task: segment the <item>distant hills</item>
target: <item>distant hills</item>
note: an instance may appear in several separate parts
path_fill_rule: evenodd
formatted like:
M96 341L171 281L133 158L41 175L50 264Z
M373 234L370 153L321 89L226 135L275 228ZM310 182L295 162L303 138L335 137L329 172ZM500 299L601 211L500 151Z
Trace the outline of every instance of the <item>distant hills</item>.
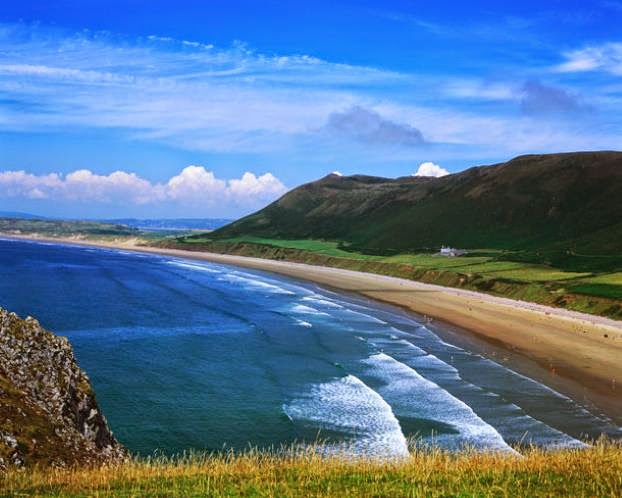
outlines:
M200 230L213 230L221 227L232 221L231 219L217 218L190 218L160 219L148 219L123 218L117 219L98 220L105 222L125 225L143 230L154 231L177 231Z
M384 254L431 249L446 245L462 248L477 248L600 254L622 251L622 152L581 152L557 154L520 156L505 163L476 167L441 178L405 177L394 179L358 175L345 177L331 175L296 188L263 209L214 232L211 237L222 239L243 236L289 239L320 239L340 241L345 247L372 254Z
M143 219L134 218L104 219L70 219L52 218L29 213L10 211L0 211L0 218L28 220L81 221L86 221L100 223L119 225L124 225L128 227L148 231L169 231L214 230L223 226L232 221L231 219L221 218L171 218Z
M26 219L30 220L35 219L45 219L45 217L27 213L11 211L0 211L0 218L21 219Z
M0 217L0 232L3 233L17 235L34 235L52 237L71 237L75 236L88 237L137 237L142 233L136 228L118 224L90 221L49 219L33 217L31 218L22 218Z

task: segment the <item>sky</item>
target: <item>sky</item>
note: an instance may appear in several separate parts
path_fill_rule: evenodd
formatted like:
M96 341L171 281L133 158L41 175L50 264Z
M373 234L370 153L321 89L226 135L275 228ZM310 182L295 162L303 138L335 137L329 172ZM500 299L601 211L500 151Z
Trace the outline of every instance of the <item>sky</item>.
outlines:
M395 177L417 174L437 176L484 164L500 162L522 154L586 150L622 150L622 0L578 1L354 1L254 1L23 0L4 2L0 14L0 211L22 211L57 217L236 217L252 212L296 186L334 172Z

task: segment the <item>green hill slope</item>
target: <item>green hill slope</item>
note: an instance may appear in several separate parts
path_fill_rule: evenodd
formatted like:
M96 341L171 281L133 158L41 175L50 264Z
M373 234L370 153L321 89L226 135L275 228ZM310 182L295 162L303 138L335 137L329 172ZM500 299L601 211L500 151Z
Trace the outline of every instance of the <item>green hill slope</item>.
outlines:
M501 164L471 168L463 172L440 178L405 177L396 179L361 176L342 177L331 175L293 190L265 208L210 234L215 239L249 236L282 239L320 239L337 241L350 249L372 254L390 254L434 249L443 244L464 248L477 248L609 254L622 251L622 152L582 152L559 154L522 156Z

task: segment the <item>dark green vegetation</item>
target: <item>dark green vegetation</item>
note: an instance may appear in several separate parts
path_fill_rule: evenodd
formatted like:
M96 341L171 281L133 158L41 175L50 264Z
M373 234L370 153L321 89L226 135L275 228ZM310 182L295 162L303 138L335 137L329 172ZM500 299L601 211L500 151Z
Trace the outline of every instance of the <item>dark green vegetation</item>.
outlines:
M0 232L9 234L24 235L37 235L47 237L65 237L78 236L91 237L112 236L123 237L136 236L140 234L140 230L123 225L97 222L85 221L74 221L43 219L30 219L0 218Z
M333 174L295 189L260 211L216 231L214 237L256 236L277 239L317 239L338 241L345 249L380 255L436 250L443 244L463 248L482 248L521 251L523 259L567 265L586 266L597 265L610 266L612 262L581 261L581 255L610 255L622 252L622 152L587 152L519 157L503 164L472 168L463 172L441 178L408 177L393 179L362 176L340 177Z
M167 246L297 261L398 276L442 285L463 287L479 291L618 318L622 315L622 152L588 152L520 157L503 164L472 168L464 172L441 178L408 178L389 179L361 176L341 177L332 175L293 190L260 211L209 234L181 237ZM443 244L470 250L466 257L447 258L432 256Z
M468 453L416 452L408 459L384 462L336 457L325 459L312 455L289 456L251 453L188 458L170 461L137 461L95 468L57 469L27 469L21 472L10 472L0 483L0 493L4 496L191 496L230 497L241 496L264 497L455 497L485 497L510 496L514 497L565 496L579 497L618 496L622 495L622 453L619 447L601 444L586 450L567 450L548 453L535 450L527 452L524 458L492 453L482 454Z

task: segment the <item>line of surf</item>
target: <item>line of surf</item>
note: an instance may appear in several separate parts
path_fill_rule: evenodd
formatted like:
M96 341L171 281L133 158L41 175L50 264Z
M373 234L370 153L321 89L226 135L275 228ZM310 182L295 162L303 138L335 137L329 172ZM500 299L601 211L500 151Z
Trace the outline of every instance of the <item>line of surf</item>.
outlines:
M325 444L324 449L329 453L347 453L358 456L386 458L405 457L409 455L407 441L395 416L390 405L376 392L354 375L347 375L345 377L314 385L305 393L283 405L283 410L293 422L316 428L321 441L321 430L326 429L344 434L345 442Z

